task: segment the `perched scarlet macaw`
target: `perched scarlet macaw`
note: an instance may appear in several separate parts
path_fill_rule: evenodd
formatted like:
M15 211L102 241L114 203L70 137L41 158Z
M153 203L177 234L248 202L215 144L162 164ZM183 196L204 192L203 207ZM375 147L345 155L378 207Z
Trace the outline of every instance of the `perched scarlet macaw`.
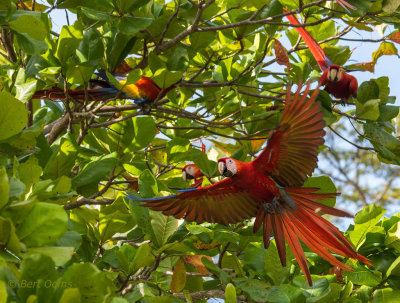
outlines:
M162 90L150 77L142 77L134 84L125 85L126 79L116 76L121 87L117 88L111 84L105 72L102 70L98 72L98 74L102 80L94 79L89 80L89 89L87 90L88 100L105 100L117 97L129 99L133 100L135 104L142 105L140 104L150 103L158 98L164 97L175 85ZM57 100L61 98L65 98L65 94L64 91L58 88L54 88L36 91L32 98L33 99L44 99ZM69 89L68 93L72 98L86 100L85 91L82 89Z
M332 63L315 39L306 31L304 27L295 27L309 48L323 73L318 84L324 85L326 91L334 96L334 97L347 100L351 96L356 97L356 93L358 88L358 83L355 77L346 73L341 67ZM296 25L300 25L297 19L294 15L286 15L291 24ZM284 10L285 14L288 11ZM342 1L344 3L348 3L343 1Z
M204 174L201 171L199 167L195 164L189 164L182 168L182 177L185 181L190 180L194 180L194 182L191 187L197 187L201 185L203 181Z
M263 224L263 237L265 249L269 246L270 236L274 233L278 251L282 265L286 266L286 256L285 237L292 250L309 284L313 285L306 259L299 238L314 251L333 265L348 270L353 270L332 256L328 250L346 257L354 258L371 265L368 259L357 253L351 244L333 225L318 214L320 212L337 216L352 217L348 213L316 202L316 201L334 197L337 193L317 193L318 188L305 188L301 186L317 166L318 147L324 142L323 137L325 133L323 129L325 125L320 103L314 102L318 93L318 88L308 100L309 82L306 89L300 98L300 87L293 98L288 87L283 115L277 129L272 132L266 147L254 161L247 163L230 158L223 158L218 161L219 172L226 178L209 186L188 189L174 195L150 199L143 199L127 194L130 198L147 202L143 205L177 218L184 218L189 221L219 223L226 225L255 217L254 229L256 233Z

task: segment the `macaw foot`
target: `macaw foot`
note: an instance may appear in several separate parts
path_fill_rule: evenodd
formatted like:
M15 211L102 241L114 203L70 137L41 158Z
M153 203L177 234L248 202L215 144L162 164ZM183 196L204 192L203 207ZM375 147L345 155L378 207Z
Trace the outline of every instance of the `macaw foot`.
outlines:
M273 201L264 201L263 206L264 210L269 214L279 213L282 214L284 208L285 209L292 211L296 208L296 205L292 198L289 196L283 188L279 188L279 190L280 196L273 196L275 197L271 200Z
M152 107L150 103L145 103L141 105L141 112L142 110L145 115L149 115L151 111Z
M275 196L272 201L264 201L263 203L263 207L265 211L269 214L282 213L282 205L278 196Z

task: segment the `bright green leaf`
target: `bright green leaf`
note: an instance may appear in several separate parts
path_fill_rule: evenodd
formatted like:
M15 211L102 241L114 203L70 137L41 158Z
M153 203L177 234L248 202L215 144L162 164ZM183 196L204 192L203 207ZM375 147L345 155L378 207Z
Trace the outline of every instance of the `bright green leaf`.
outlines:
M42 202L38 202L27 215L18 230L18 236L28 247L40 246L57 242L66 231L68 218L66 213L62 207L58 205Z
M24 104L20 101L7 92L3 91L0 94L0 141L8 138L19 133L25 126L27 122L27 112Z
M44 40L45 37L47 33L46 27L44 23L38 18L32 15L26 14L20 16L16 19L9 22L9 27L19 33L25 33L37 40Z

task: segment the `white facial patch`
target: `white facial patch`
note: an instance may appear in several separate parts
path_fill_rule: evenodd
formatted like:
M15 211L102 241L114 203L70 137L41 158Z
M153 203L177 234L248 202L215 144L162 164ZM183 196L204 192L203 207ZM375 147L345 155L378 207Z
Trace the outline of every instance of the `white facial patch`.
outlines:
M194 175L194 167L193 166L189 166L186 168L186 172L191 175Z
M228 171L230 171L234 176L237 172L237 169L235 161L232 161L234 160L228 158L226 161L226 166Z
M182 177L185 182L187 180L186 176L186 172L184 170L182 173Z

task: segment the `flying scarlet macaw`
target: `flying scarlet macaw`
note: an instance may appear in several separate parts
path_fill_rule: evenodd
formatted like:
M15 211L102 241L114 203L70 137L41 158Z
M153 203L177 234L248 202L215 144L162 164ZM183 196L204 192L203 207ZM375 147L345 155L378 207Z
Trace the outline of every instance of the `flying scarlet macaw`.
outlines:
M136 83L125 85L127 79L117 76L116 77L120 83L120 88L117 88L111 84L104 70L100 70L97 74L101 79L91 79L89 82L89 88L87 91L88 100L105 100L118 97L119 98L124 98L133 100L135 104L141 105L146 103L150 103L158 98L164 97L176 85L173 85L165 89L161 89L150 77L141 77ZM64 91L58 88L50 88L52 89L47 89L36 91L32 98L33 99L44 99L57 100L61 98L65 98L65 94ZM67 94L76 99L85 100L85 90L81 89L70 89Z
M304 27L295 27L298 32L301 36L313 55L323 73L319 81L319 84L325 86L325 90L336 98L347 100L351 96L356 97L356 93L358 88L358 83L355 77L346 73L339 65L332 64L331 60L327 56L318 43L305 29ZM296 25L301 25L294 15L286 15L291 24ZM289 11L284 10L284 14ZM343 1L342 1L344 3L348 3Z
M209 186L187 189L174 195L149 199L143 199L127 194L129 198L144 201L143 205L177 218L184 218L188 221L218 223L226 225L255 217L254 229L256 233L263 224L263 237L265 249L269 246L270 238L273 232L282 265L286 266L286 254L285 237L311 287L312 281L306 259L299 238L315 252L333 265L348 271L352 269L332 256L329 251L372 265L368 259L357 253L349 241L333 225L318 214L320 212L336 216L352 217L346 212L316 202L320 200L335 197L337 193L316 193L320 188L309 188L301 187L317 166L318 147L324 142L324 121L320 103L314 102L318 93L318 89L307 99L310 82L305 91L300 97L300 87L293 98L288 86L285 106L279 126L272 133L266 147L256 159L247 163L230 158L218 159L218 170L226 178Z

